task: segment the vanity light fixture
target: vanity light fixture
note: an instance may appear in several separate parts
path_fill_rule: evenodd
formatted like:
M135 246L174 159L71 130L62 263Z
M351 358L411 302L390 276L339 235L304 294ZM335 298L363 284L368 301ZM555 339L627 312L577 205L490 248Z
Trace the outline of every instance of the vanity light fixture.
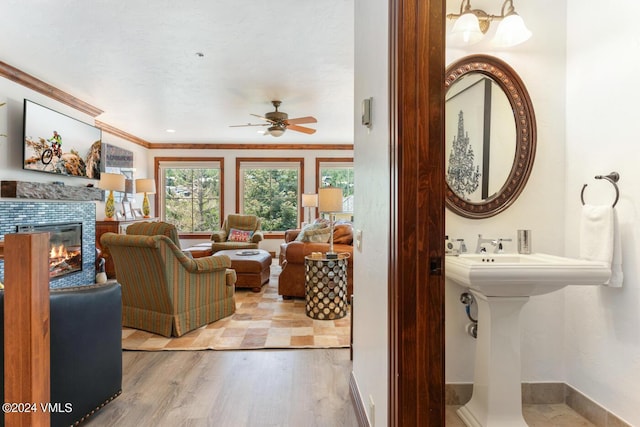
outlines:
M515 11L512 0L505 0L502 6L500 15L491 15L480 9L472 9L470 0L462 0L459 14L448 14L447 18L456 20L449 36L449 40L452 45L461 46L466 46L474 44L482 40L489 28L492 20L500 20L497 30L492 42L496 47L510 47L522 43L530 38L532 34L527 28L523 20Z

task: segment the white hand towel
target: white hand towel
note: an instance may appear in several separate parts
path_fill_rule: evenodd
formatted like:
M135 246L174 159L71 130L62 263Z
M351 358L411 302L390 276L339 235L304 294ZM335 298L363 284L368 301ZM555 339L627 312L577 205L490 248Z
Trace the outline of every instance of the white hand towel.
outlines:
M621 252L620 238L618 230L617 218L614 209L610 206L603 206L583 205L582 214L580 224L580 257L587 260L604 262L611 268L612 274L610 279L605 285L618 287L622 285Z

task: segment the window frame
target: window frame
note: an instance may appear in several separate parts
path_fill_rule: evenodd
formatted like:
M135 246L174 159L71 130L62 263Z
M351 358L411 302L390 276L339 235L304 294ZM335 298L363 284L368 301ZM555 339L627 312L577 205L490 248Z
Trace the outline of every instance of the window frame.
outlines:
M154 176L156 184L156 195L154 203L155 213L157 217L164 221L165 217L164 200L165 198L164 189L162 193L159 190L164 188L163 180L164 176L161 169L168 166L170 168L186 168L186 166L191 166L191 168L206 168L208 163L218 163L220 179L220 200L219 204L220 208L220 213L219 217L222 223L225 213L224 208L224 171L224 157L154 157ZM178 230L180 239L196 239L209 238L212 232L183 232ZM222 225L219 222L218 228Z
M317 194L322 182L321 170L327 163L332 164L330 163L336 164L335 169L340 168L341 165L354 169L354 157L346 157L342 158L336 157L327 158L321 157L317 157L315 164L315 175L316 181L315 185L316 193ZM316 212L315 214L316 218L319 215L318 208L315 208ZM350 213L353 218L354 210L344 213Z
M236 191L235 204L237 213L243 213L241 208L243 199L243 179L242 175L243 163L272 164L276 169L278 164L295 164L299 175L297 201L298 205L297 214L297 225L300 221L304 212L301 203L301 197L304 187L304 158L287 158L279 157L275 158L265 157L236 157ZM268 231L263 231L265 238L278 238L283 237L286 230Z

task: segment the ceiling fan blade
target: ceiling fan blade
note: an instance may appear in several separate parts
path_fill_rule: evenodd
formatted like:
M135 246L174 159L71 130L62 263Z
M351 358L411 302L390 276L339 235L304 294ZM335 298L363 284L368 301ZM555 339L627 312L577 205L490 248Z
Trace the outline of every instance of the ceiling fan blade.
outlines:
M316 132L316 129L295 125L290 124L288 125L287 126L287 130L288 129L304 133L308 134L312 134Z
M259 124L253 124L247 123L249 124L237 125L231 125L228 127L243 127L260 126L270 126L270 124L269 123Z
M305 116L307 117L302 117L290 119L285 120L285 123L290 124L302 124L313 123L317 123L317 119L315 117L309 116Z
M266 121L272 124L274 124L277 122L273 120L260 115L254 114L249 114L255 117L257 117Z

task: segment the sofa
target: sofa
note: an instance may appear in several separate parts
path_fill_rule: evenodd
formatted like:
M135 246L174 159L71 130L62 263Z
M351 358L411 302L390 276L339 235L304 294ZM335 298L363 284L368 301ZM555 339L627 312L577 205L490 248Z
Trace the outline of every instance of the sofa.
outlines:
M279 263L282 269L278 279L278 292L285 300L294 297L305 297L305 257L313 252L328 252L330 244L323 239L315 242L313 237L300 239L301 229L295 229L285 231L285 242L280 245ZM334 226L334 252L348 254L349 258L347 271L348 289L348 295L353 295L353 228L351 223L339 223ZM305 234L318 233L314 230Z
M50 293L50 402L55 403L69 404L70 411L66 412L67 406L63 406L63 410L51 412L51 427L77 425L119 395L122 390L122 367L121 286L115 282L109 282L104 284L52 289ZM0 291L0 342L4 342L4 291ZM0 370L4 379L4 347L3 345L0 360ZM4 387L0 387L0 397L4 403ZM2 415L0 425L4 425L4 415Z

